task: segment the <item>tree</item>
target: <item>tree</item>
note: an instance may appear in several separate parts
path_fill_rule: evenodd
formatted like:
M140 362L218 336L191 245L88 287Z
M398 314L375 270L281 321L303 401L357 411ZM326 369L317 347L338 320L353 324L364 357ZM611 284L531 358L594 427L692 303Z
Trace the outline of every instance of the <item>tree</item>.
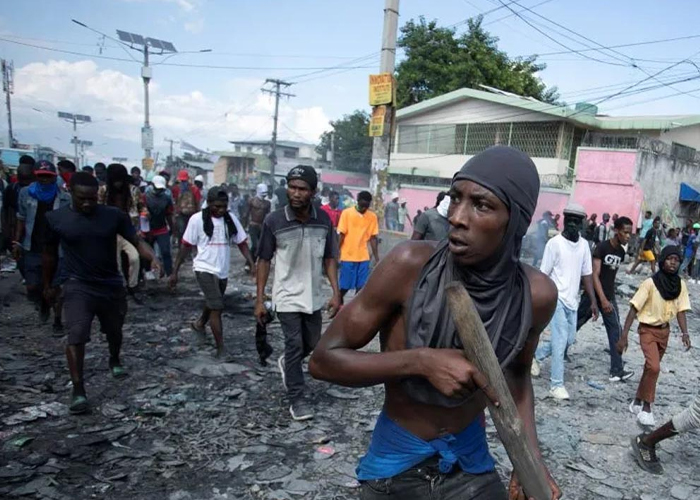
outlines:
M400 108L465 87L478 89L480 84L491 86L520 95L532 97L545 102L554 103L559 96L556 87L548 89L536 74L547 66L536 62L536 56L510 58L497 47L498 38L483 30L481 16L468 21L466 32L458 37L454 29L438 27L436 21L427 22L423 16L417 22L410 20L401 29L398 46L405 50L405 59L397 66L397 101Z
M372 140L368 134L370 116L366 111L357 110L352 113L344 116L338 120L329 122L333 130L322 133L320 143L316 150L324 159L327 152L331 150L331 134L334 133L335 153L335 167L340 170L369 173L371 168Z

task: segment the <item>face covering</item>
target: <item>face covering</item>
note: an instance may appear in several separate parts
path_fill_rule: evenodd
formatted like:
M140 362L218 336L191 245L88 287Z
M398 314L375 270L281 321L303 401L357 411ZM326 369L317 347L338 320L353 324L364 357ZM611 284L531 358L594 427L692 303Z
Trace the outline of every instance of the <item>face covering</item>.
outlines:
M660 264L659 269L652 278L654 284L664 300L674 300L680 295L682 288L681 279L677 270L673 273L666 271L665 266L666 259L672 255L676 255L682 261L682 253L680 247L676 246L667 246L662 250L659 262Z
M564 217L564 228L562 232L562 236L568 240L575 243L579 240L580 234L580 227L582 219L578 217L566 215Z
M267 194L267 186L264 184L258 184L256 188L256 196L261 199L265 199Z
M465 180L474 182L493 192L508 208L509 219L505 234L497 251L489 258L475 266L458 268L448 248L448 240L441 241L424 267L416 283L406 314L406 348L462 348L444 293L445 286L454 281L460 282L469 293L483 322L501 367L507 366L524 347L532 322L532 309L529 281L519 260L521 245L534 213L539 192L539 177L533 161L519 150L503 146L495 146L471 158L454 177L453 182ZM435 389L425 378L403 379L402 385L407 394L418 402L446 407L456 407L465 403L470 396L463 398L448 398Z
M447 218L451 199L449 196L445 196L436 209L441 216L445 218Z
M28 189L29 195L41 202L47 203L53 201L56 196L58 192L58 187L56 181L49 184L42 184L38 182L35 182L30 185Z

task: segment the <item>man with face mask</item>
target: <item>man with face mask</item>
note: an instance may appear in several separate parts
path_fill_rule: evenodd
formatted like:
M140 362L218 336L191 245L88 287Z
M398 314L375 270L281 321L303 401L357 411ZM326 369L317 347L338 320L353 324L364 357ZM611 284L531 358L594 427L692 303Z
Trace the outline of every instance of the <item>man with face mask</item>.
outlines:
M638 423L643 426L655 426L655 421L652 410L652 405L655 400L657 382L660 372L660 364L667 349L670 335L670 320L676 318L681 331L681 340L687 351L691 348L686 315L691 308L687 285L679 274L682 252L680 247L668 246L663 249L659 260L660 270L642 283L630 302L630 307L617 348L620 354L624 353L628 346L629 331L636 318L639 322L639 343L645 359L644 368L635 397L629 407L630 411L637 416Z
M37 167L34 173L36 181L20 191L18 202L17 223L15 231L15 258L18 259L23 252L23 266L28 298L38 306L41 321L46 322L49 318L52 304L54 308L54 331L57 335L62 333L63 329L61 319L61 305L59 301L47 301L43 295L43 275L42 254L46 243L47 225L46 215L60 208L70 204L70 196L64 191L59 189L57 182L57 170L51 162L43 160L37 163Z
M580 285L582 281L591 304L590 309L594 321L598 316L598 308L593 285L591 252L587 243L580 235L582 224L586 217L586 213L583 207L575 203L570 203L564 211L564 228L561 234L556 236L547 242L540 270L554 281L558 291L558 300L555 313L550 324L551 340L542 340L536 352L532 368L533 375L539 374L539 363L551 355L552 359L550 396L559 400L570 399L569 394L564 385L564 359L566 349L575 342Z
M436 206L421 213L416 220L411 240L441 241L446 238L449 230L449 223L447 217L450 200L446 193L442 192L438 194Z

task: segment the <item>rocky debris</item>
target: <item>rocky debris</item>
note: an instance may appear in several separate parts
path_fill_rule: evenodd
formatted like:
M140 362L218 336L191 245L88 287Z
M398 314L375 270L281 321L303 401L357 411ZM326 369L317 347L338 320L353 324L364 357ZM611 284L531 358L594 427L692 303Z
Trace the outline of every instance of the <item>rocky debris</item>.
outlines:
M117 382L109 375L107 346L96 324L87 350L86 377L91 413L78 417L68 415L65 406L71 394L61 340L51 337L50 326L40 325L12 275L0 280L0 296L4 305L0 314L0 498L84 499L101 498L140 500L316 499L357 499L359 486L354 473L359 458L365 453L383 398L383 387L352 389L335 387L306 377L309 399L316 413L314 421L292 422L275 362L264 368L258 364L251 297L254 285L239 271L226 298L225 337L231 357L217 362L210 333L202 344L188 326L202 303L194 278L184 273L176 295L170 294L162 283L148 282L147 306L130 305L125 332L124 361L131 377ZM663 443L657 452L667 471L665 476L652 476L640 470L629 453L629 438L641 432L627 408L640 376L643 360L635 334L631 335L626 367L638 373L627 383L608 383L607 335L601 321L584 326L570 352L565 381L573 399L564 405L547 398L549 363L544 364L541 378L534 379L537 423L544 458L566 497L581 500L613 498L653 500L696 498L699 492L700 439L696 433ZM693 399L697 389L697 363L693 354L682 351L679 337L674 334L663 362L655 411L658 424L666 421ZM504 483L509 477L512 467L488 417L486 433ZM283 337L276 321L268 328L268 340L278 354L283 352ZM621 277L632 293L643 276ZM698 316L689 315L691 333L698 332ZM691 287L691 298L697 308L697 290ZM619 300L622 317L626 312L626 300ZM378 350L376 339L368 348Z

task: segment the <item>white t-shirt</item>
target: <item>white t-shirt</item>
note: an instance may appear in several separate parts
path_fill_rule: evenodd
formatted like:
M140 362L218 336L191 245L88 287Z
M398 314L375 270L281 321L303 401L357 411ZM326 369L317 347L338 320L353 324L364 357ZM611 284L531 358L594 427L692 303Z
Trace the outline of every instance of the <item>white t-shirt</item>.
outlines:
M182 239L187 243L197 247L197 256L193 259L193 271L205 272L217 275L221 279L227 279L230 267L230 249L232 244L241 244L248 238L237 217L229 212L238 232L230 241L227 237L226 225L223 217L219 218L212 217L213 227L213 233L211 239L205 234L203 226L202 212L200 211L191 216Z
M558 291L558 297L566 307L572 310L578 310L581 277L592 275L592 259L590 250L587 241L581 237L576 243L569 241L560 234L549 240L546 245L541 266L541 271L550 277L554 282Z

